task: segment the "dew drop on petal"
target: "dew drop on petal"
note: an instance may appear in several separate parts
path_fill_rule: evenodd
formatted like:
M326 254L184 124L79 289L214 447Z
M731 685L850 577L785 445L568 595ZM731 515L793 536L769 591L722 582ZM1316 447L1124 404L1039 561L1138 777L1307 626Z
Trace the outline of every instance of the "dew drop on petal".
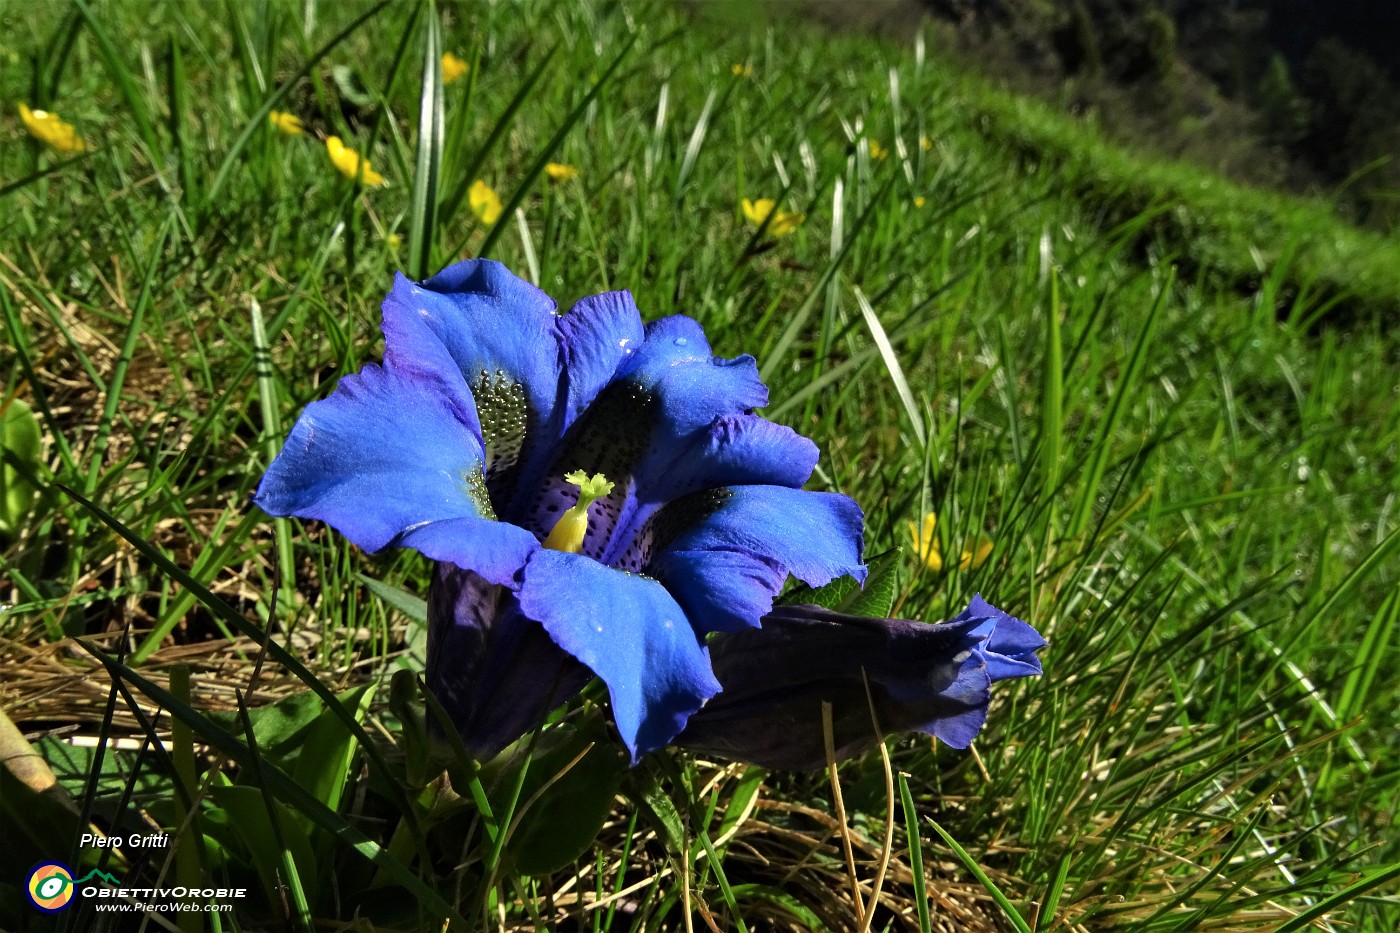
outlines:
M688 342L687 338L679 337L680 338L675 338L674 343L677 346L686 346Z

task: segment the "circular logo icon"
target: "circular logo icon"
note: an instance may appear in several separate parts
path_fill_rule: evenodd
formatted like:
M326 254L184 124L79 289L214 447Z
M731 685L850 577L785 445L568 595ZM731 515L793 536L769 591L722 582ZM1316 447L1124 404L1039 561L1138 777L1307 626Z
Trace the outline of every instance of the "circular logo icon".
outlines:
M45 862L35 867L30 874L26 888L28 896L33 906L44 912L55 913L66 909L70 904L74 896L74 880L70 869L61 863L55 862Z

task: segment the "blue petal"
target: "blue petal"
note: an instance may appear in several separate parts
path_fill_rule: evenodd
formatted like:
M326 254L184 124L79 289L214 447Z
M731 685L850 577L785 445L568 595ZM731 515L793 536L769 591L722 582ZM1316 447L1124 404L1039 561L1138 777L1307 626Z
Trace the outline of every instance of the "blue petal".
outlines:
M954 621L985 620L991 623L992 627L981 649L992 681L1042 674L1041 662L1035 653L1048 644L1033 627L990 605L979 594L974 596L967 610L960 614Z
M567 314L559 319L568 411L564 426L572 423L577 417L615 377L619 369L635 355L646 338L640 315L630 292L623 290L581 298Z
M612 382L599 391L564 436L550 465L543 473L533 496L512 517L543 539L563 511L575 503L577 491L562 478L574 470L603 474L615 484L613 493L595 504L582 554L601 558L619 529L628 527L637 504L637 489L646 487L646 476L659 475L685 453L706 444L710 427L716 419L740 415L768 401L752 357L724 360L711 356L701 328L694 321L679 316L648 324L642 345L623 361ZM590 367L589 383L595 382L605 365Z
M453 386L428 376L399 373L370 364L359 374L342 377L335 394L306 408L291 431L283 449L265 475L253 500L270 515L290 515L326 521L367 552L402 543L405 535L423 526L451 520L464 534L451 555L423 551L470 566L498 582L508 582L536 544L526 532L495 521L481 480L482 448L469 395L461 385Z
M965 749L969 747L979 734L987 719L987 703L983 702L956 713L940 717L920 727L921 731L932 735L952 748Z
M643 530L659 509L669 502L699 490L738 485L773 485L799 488L806 482L815 467L819 453L815 444L787 427L748 413L717 418L688 445L677 445L671 464L659 469L650 468L638 478L628 508L624 509L626 525L620 525L600 558L602 562L629 570L641 570L642 563Z
M559 646L593 670L609 688L616 725L635 762L644 754L669 742L683 727L687 719L720 689L710 667L708 654L680 607L661 585L652 580L609 568L580 555L541 549L526 565L519 601L525 615L540 622Z
M394 544L413 549L436 561L451 563L462 569L473 571L495 584L518 586L521 569L540 545L530 532L505 522L468 517L435 521L406 530Z
M525 619L513 594L473 573L445 564L438 564L428 595L429 633L426 682L459 733L468 752L484 761L539 725L549 711L574 696L593 675L554 643L538 623Z
M730 361L712 356L702 328L692 319L676 314L647 324L643 345L619 374L619 378L655 396L658 402L657 421L665 434L679 438L707 427L715 417L747 411L767 405L768 392L759 378L754 358L745 354Z
M565 402L548 428L551 436L557 438L584 412L643 341L643 326L630 294L624 291L583 298L565 315L557 319L563 361ZM542 539L547 536L562 511L573 506L578 490L562 478L578 468L590 474L602 472L625 490L626 478L611 462L563 463L559 452L570 448L558 443L539 448L521 468L515 493L503 505L503 517L532 530ZM611 447L609 428L580 428L583 443L574 448ZM594 506L595 515L608 506L610 499ZM595 426L609 419L594 417L588 423ZM615 418L611 428L626 430Z
M429 334L439 342L473 389L481 376L503 373L513 382L522 385L533 406L542 412L552 411L558 395L560 369L555 302L541 290L512 274L503 264L488 260L469 260L452 265L418 285L399 275L383 306L388 365L411 365L411 360L440 359L440 351L431 345Z
M716 636L710 643L714 670L724 689L691 719L675 742L683 747L776 768L803 769L818 767L825 762L822 704L831 703L833 744L838 760L876 745L882 732L925 731L956 747L967 747L985 720L990 681L975 650L985 638L976 620L936 625L906 620L853 617L812 606L784 605L765 616L761 627Z
M698 494L680 499L659 511L642 537L653 538L643 546L651 552L643 570L663 582L702 632L733 631L757 625L791 575L814 587L846 574L863 582L867 570L861 562L863 516L858 506L844 495L756 485Z
M386 368L404 371L440 373L453 368L470 388L479 414L486 453L486 472L498 501L507 502L517 485L517 470L535 451L552 446L560 434L561 367L557 313L552 299L495 261L475 260L455 264L419 285L399 275L383 306Z

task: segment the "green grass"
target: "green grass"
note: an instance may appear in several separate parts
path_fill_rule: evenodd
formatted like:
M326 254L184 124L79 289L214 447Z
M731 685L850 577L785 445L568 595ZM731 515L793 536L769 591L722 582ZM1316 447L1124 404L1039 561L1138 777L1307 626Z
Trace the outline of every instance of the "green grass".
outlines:
M425 594L427 562L408 552L366 557L323 526L263 516L247 499L299 409L381 352L377 308L395 269L430 272L464 253L499 258L560 300L628 287L648 318L681 311L700 320L720 355L756 355L774 400L766 413L817 440L824 453L814 485L847 491L866 507L868 554L895 549L901 615L946 619L976 591L1048 634L1044 678L1002 686L975 757L908 738L890 742L900 807L874 754L840 769L858 874L868 899L892 811L895 843L872 928L1051 929L1395 929L1400 846L1388 829L1397 809L1397 531L1396 244L1345 226L1322 205L1234 187L1184 166L1154 164L1111 148L1089 130L897 46L784 28L737 30L661 6L202 4L7 7L2 97L55 111L78 127L92 151L65 158L29 140L10 102L0 127L0 301L4 395L31 407L44 433L41 458L5 457L45 487L0 553L0 704L57 772L74 809L4 786L0 805L22 840L0 856L0 926L41 929L16 886L39 857L68 858L84 819L127 826L141 813L179 834L181 858L140 871L254 889L220 929L300 928L360 912L385 928L434 929L451 910L467 925L642 929L858 925L825 776L772 774L660 754L610 787L604 765L545 729L528 770L482 770L425 742L425 705L410 679L389 680L420 636L415 604L364 582ZM524 873L552 798L565 789L619 796L597 841L559 870ZM265 119L276 108L366 154L390 186L364 189L333 171L318 138L280 136ZM988 535L996 545L983 566L932 573L912 557L907 522L932 509L945 555ZM775 197L807 219L790 237L759 236L739 214L739 198ZM507 206L494 226L473 217L465 191L481 177ZM148 741L147 751L73 749L70 729ZM440 86L433 48L478 63L468 80ZM111 918L70 910L59 928L96 929ZM554 184L542 172L550 160L578 166L578 178ZM358 75L364 102L350 101L338 65ZM598 715L590 692L570 721Z

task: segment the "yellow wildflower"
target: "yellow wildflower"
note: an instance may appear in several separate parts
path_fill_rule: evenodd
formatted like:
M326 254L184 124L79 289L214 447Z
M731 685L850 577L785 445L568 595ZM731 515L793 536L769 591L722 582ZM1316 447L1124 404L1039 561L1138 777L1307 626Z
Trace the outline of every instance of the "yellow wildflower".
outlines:
M471 186L468 193L469 204L473 212L483 223L492 224L498 220L503 210L503 206L498 194L483 181L478 178Z
M326 148L332 163L342 174L351 179L360 178L365 186L380 186L386 184L384 177L372 169L370 162L348 147L336 136L329 136L326 140Z
M914 197L913 203L916 209L922 209L926 204L926 198L921 195Z
M761 226L771 213L772 218L767 227L767 232L775 237L780 237L791 233L806 220L804 214L775 210L776 205L775 200L764 198L753 201L745 197L741 202L743 212L748 221L756 227Z
M919 145L921 150L927 152L933 150L933 142L928 136L921 136L919 140Z
M747 78L753 78L754 72L752 65L736 63L731 66L731 73L736 76Z
M390 250L395 252L401 248L402 244L402 237L397 233L389 233L386 238L386 243Z
M546 174L553 180L561 182L569 180L578 175L578 168L570 164L550 162L546 164L545 169Z
M930 512L923 516L921 527L910 520L908 525L916 552L930 570L937 572L943 569L944 563L937 537L934 533L937 519L936 515ZM984 536L980 536L972 549L964 548L961 553L958 565L961 570L980 567L985 563L993 548L993 542Z
M470 68L467 62L452 52L448 51L441 55L441 76L444 84L450 84L464 77L468 72Z
M55 114L41 110L31 110L25 103L19 103L18 108L22 120L31 135L51 147L63 153L74 153L84 151L86 146L82 138L77 135L73 126L63 121Z
M888 150L874 139L868 139L868 146L870 157L877 160L883 160L888 154Z
M304 131L303 122L295 114L273 110L269 112L268 119L272 126L286 135L301 135Z

